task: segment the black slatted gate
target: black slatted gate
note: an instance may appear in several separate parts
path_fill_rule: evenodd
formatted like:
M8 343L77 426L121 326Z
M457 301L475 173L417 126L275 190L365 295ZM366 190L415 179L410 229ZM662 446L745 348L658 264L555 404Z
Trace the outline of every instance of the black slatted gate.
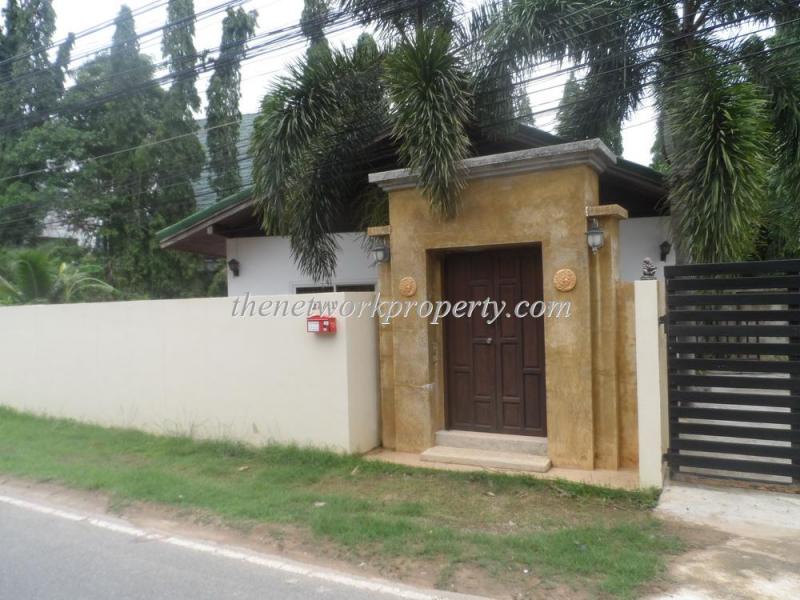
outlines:
M666 282L670 442L667 459L672 472L763 481L774 483L800 483L800 259L737 263L685 265L665 267Z

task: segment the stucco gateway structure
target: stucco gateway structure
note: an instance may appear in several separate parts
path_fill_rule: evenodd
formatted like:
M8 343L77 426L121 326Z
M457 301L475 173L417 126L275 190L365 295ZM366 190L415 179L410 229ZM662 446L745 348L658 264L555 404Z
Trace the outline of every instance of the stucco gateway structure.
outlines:
M381 444L385 449L421 455L422 460L545 471L553 467L593 470L635 469L639 461L633 283L621 277L621 242L626 221L646 221L651 224L636 232L655 252L632 251L637 268L648 254L659 264L658 248L667 235L659 210L664 194L658 173L615 157L598 139L571 143L519 144L463 161L468 183L462 193L457 216L447 220L433 216L412 172L405 170L375 171L369 179L389 194L389 222L368 232L373 241L388 248L388 261L369 265L382 300L435 301L501 300L513 307L518 301L569 302L569 316L543 318L504 316L489 324L479 314L434 325L413 313L379 326L380 418ZM236 200L208 209L162 232L162 246L235 258L232 253L244 242L269 239L258 233L250 197L245 192ZM604 244L594 252L587 243L587 229L600 228ZM645 235L655 218L660 224Z
M518 301L570 301L570 317L519 319L508 313L489 326L479 314L469 319L448 319L441 328L413 315L396 319L380 329L383 444L401 451L422 452L437 445L437 432L453 429L494 434L546 438L546 454L555 466L615 469L637 465L635 372L632 342L632 285L619 281L619 222L629 214L620 204L600 204L600 174L615 164L616 158L597 139L468 159L464 165L468 180L456 219L433 219L411 173L403 170L372 174L370 180L389 192L390 226L371 233L388 237L392 260L382 265L380 287L384 297L458 301L497 297L512 306ZM605 245L595 253L586 245L587 226L594 218L604 233ZM566 272L575 278L562 286L555 275ZM415 282L411 296L400 287L409 278ZM496 437L497 448L512 448Z

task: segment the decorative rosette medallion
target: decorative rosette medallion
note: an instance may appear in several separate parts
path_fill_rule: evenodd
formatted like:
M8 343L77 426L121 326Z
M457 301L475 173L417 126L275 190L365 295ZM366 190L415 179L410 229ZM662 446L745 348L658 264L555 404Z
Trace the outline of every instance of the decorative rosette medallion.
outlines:
M561 292L568 292L574 289L577 283L577 278L575 272L567 267L557 270L553 277L553 284L556 289Z

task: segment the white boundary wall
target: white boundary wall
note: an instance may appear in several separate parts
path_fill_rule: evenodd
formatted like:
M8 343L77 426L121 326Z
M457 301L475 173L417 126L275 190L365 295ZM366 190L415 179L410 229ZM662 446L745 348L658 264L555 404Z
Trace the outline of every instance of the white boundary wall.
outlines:
M368 316L337 320L337 334L321 335L306 333L305 313L299 317L232 317L233 298L201 299L0 307L0 404L20 410L111 426L130 427L157 433L191 435L203 438L225 438L256 444L271 442L294 443L361 453L379 445L379 426L377 324ZM315 296L322 300L372 300L373 293L334 293ZM251 297L257 304L264 300L310 300L308 296Z
M664 314L663 297L663 282L655 281L635 281L634 285L635 301L635 315L637 406L639 453L639 482L641 487L663 487L664 476L663 455L667 451L668 443L667 382L666 377L666 339L663 328L659 323L659 315Z

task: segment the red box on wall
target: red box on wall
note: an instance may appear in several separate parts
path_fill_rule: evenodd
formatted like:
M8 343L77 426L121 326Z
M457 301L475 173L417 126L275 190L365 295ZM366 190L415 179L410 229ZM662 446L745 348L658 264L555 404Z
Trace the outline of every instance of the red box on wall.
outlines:
M307 317L307 333L328 334L336 332L336 318L334 317L318 315L314 315Z

